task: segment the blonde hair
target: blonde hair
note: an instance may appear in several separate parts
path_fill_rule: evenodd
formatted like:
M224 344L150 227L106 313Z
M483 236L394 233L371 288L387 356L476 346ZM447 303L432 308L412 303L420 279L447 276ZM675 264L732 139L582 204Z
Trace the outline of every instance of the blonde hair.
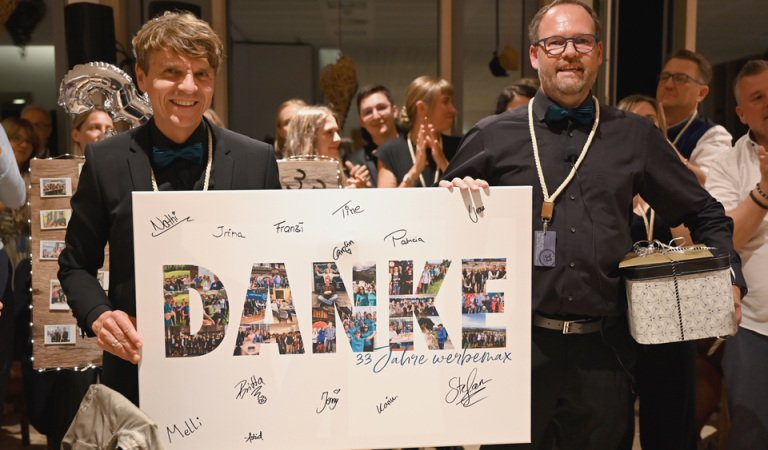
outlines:
M13 137L20 129L25 131L29 140L31 140L33 145L33 149L26 161L19 167L22 173L27 171L29 168L29 162L35 155L36 150L40 147L40 140L34 126L30 121L13 116L10 116L5 119L1 123L10 141Z
M289 126L285 146L283 150L284 157L301 156L313 156L317 155L317 131L322 128L328 116L335 117L331 109L324 106L308 106L300 109L292 119Z
M302 100L297 98L293 98L286 101L281 104L278 109L275 120L275 147L276 151L281 152L285 144L287 137L285 138L280 134L279 130L281 127L280 118L281 112L289 106L297 106L300 108L306 107L308 106L306 102Z
M208 23L187 12L175 12L167 11L162 15L157 17L144 24L132 41L134 55L138 66L145 74L149 72L149 59L152 52L168 49L179 55L194 58L205 58L213 69L217 73L223 58L223 45L220 39L212 29Z
M428 105L429 111L432 111L440 95L448 95L453 96L454 89L450 82L444 79L427 76L421 76L412 81L406 92L402 110L399 115L399 123L404 129L409 130L413 127L417 113L417 102L421 101Z
M667 128L665 118L660 109L656 99L642 94L634 94L626 97L617 103L617 109L629 111L638 104L644 102L650 104L654 109L659 127L666 138L666 130Z

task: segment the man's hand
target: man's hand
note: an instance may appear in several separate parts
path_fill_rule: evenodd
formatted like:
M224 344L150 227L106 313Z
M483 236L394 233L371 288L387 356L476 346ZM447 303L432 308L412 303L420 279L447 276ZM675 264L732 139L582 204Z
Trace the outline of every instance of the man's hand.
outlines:
M130 362L137 364L141 357L140 350L143 345L143 341L136 329L135 319L124 312L119 311L109 311L102 313L92 326L92 330L98 336L98 345L104 350Z
M456 187L462 190L470 190L477 191L483 188L490 187L487 181L480 179L474 179L468 176L462 179L460 178L454 178L452 181L442 180L438 183L440 187L446 187L451 190Z
M2 315L2 311L1 311L3 307L3 305L1 301L0 303L0 316Z

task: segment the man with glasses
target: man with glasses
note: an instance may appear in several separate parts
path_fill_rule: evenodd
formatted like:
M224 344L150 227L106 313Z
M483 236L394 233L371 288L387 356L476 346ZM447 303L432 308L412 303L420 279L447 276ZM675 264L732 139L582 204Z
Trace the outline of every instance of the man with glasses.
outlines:
M768 166L768 116L768 60L753 60L746 63L735 79L734 91L737 102L736 111L742 123L749 125L749 132L739 139L732 150L713 162L706 187L724 206L734 221L734 245L744 259L744 276L749 281L750 292L744 299L744 319L737 334L726 342L722 364L726 382L731 425L727 448L732 450L768 448L768 390L764 389L768 369L768 311L766 307L768 296L765 269L768 258Z
M627 324L625 287L617 265L632 248L630 225L633 197L638 193L671 225L687 224L696 241L731 252L737 283L745 290L739 258L732 248L732 222L681 161L651 120L600 104L591 93L603 56L599 20L590 7L577 0L556 0L538 11L529 27L530 61L539 74L541 88L528 105L482 120L467 134L440 185L475 190L488 186L533 186L532 246L531 413L531 448L598 449L632 448L633 395L631 390L634 350ZM738 308L741 292L736 285L733 290L734 302Z
M357 94L358 121L362 129L362 134L365 141L365 146L357 151L345 157L345 163L350 171L350 176L354 170L367 169L370 175L371 186L376 187L378 182L377 173L378 159L375 155L376 151L384 142L398 137L398 131L396 125L396 121L398 114L398 109L394 102L392 94L389 89L381 85L372 84L361 87Z
M731 149L732 137L725 128L699 115L697 109L709 92L708 84L712 77L712 69L710 64L702 55L682 48L668 58L658 80L656 99L662 107L666 118L668 137L687 162L688 167L693 170L700 182L704 183L710 165L721 153Z

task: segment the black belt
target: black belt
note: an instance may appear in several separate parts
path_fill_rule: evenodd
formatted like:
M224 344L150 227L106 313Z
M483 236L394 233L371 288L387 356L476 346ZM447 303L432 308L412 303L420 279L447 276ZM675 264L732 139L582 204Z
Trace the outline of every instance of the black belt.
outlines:
M564 334L588 334L597 332L601 330L604 324L609 326L615 323L616 317L596 318L590 318L570 320L563 320L550 318L534 313L533 316L533 325L543 328L560 331Z

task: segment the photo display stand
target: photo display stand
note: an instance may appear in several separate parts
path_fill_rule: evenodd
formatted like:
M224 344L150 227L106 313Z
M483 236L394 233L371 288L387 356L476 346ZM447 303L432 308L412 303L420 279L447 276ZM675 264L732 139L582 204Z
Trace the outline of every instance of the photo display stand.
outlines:
M133 192L133 206L138 330L144 341L139 373L140 408L155 421L167 449L229 448L358 449L525 442L530 440L531 187L495 187L472 193L441 188L178 192Z
M32 328L34 364L34 369L82 368L101 365L102 353L95 338L86 338L76 323L57 278L58 266L58 255L64 247L66 228L71 216L70 200L78 185L79 175L84 158L78 157L71 159L34 159L30 161L30 189L29 194L31 226L32 308ZM108 249L105 249L105 266L98 272L105 290L108 286Z

